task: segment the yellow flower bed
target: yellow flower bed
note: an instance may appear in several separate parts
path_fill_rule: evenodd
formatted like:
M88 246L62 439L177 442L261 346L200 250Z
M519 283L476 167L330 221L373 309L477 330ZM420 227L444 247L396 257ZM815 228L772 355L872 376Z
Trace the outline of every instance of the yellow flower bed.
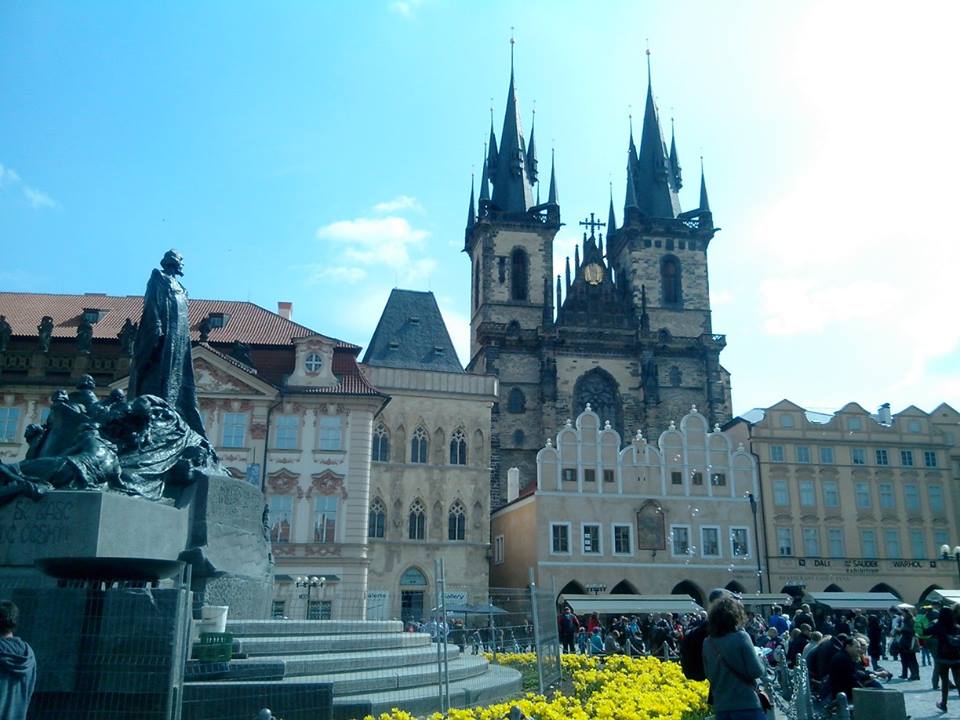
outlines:
M447 716L451 720L502 720L514 705L535 720L691 720L706 715L708 683L691 681L684 677L678 665L653 658L631 658L624 656L614 656L606 660L601 668L597 658L564 653L561 660L565 675L571 678L575 691L575 696L565 696L558 693L551 699L532 693L521 699L479 708L451 710ZM536 659L533 653L497 654L498 664L536 671ZM395 710L375 718L368 716L365 720L416 720L409 713ZM443 720L443 716L436 712L429 720Z

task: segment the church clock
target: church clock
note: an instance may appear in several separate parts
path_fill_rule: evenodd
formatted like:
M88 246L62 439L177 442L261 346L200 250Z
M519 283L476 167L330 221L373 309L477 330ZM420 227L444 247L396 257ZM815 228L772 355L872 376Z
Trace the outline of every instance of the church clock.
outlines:
M604 270L602 266L596 263L590 263L585 266L583 272L584 281L592 285L597 285L602 282L604 275Z

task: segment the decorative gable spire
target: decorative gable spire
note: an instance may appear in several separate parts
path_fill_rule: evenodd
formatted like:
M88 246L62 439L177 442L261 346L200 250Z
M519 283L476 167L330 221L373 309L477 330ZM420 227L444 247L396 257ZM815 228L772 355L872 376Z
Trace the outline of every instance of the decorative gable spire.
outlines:
M494 132L493 113L493 107L491 102L490 113L491 118L489 139L487 145L486 159L485 164L487 177L491 179L494 177L498 163L499 155L496 137Z
M669 159L669 163L674 192L679 191L682 187L682 176L676 147L675 136L674 121L671 116L671 141Z
M551 172L549 184L548 200L548 204L554 205L558 205L558 198L557 185L555 175L555 155L553 150L551 150Z
M526 159L527 176L531 185L538 183L538 162L535 144L535 108L533 114L533 118L531 124L530 140L527 148Z
M474 176L471 172L471 188L468 208L467 231L471 230L475 226L476 218L474 184Z
M705 181L705 177L703 165L703 159L701 155L700 162L701 160L701 178L700 193L699 208L701 212L711 212L710 209L707 191Z
M482 167L481 176L481 187L479 199L481 211L483 208L484 203L488 203L490 198L489 192L488 175L488 165L489 153L487 148L485 146L485 160Z
M608 246L609 248L609 239L612 234L615 233L617 227L614 208L612 190L612 181L610 187L610 199L607 224Z

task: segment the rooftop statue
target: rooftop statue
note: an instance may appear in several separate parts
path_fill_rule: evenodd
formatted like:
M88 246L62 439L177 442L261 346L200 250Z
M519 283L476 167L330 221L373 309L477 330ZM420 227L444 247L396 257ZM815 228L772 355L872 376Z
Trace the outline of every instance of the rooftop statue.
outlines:
M143 310L135 341L129 384L129 397L135 398L145 395L152 395L164 399L177 410L189 426L202 437L207 436L198 410L192 360L187 291L177 278L183 275L183 258L176 250L169 250L163 257L160 269L153 270L144 295Z

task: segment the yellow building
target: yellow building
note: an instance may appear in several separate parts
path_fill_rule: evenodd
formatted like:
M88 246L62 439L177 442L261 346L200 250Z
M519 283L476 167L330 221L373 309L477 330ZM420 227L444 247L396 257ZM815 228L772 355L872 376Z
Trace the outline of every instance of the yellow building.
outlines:
M938 557L941 545L958 546L957 493L960 476L960 413L943 403L930 414L911 406L892 416L887 405L875 416L856 403L847 404L833 415L812 413L786 399L769 408L752 411L730 423L729 433L749 446L759 460L764 526L770 551L766 565L772 590L801 585L809 592L836 591L888 591L913 604L935 589L958 587L957 563Z

